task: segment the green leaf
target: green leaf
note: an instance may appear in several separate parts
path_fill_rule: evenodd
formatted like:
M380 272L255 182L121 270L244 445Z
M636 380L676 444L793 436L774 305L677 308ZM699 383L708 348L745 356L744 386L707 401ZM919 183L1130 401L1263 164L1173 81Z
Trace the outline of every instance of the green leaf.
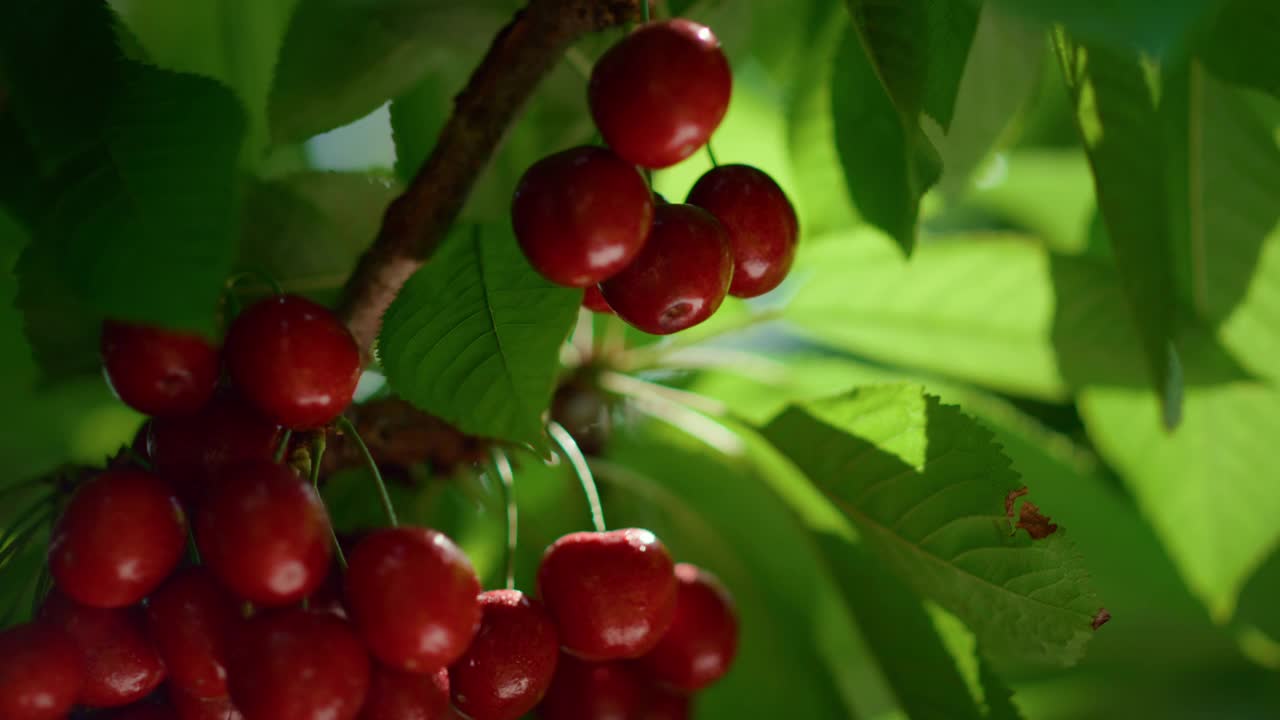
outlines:
M478 58L497 30L508 20L513 9L509 2L489 0L459 3L442 0L376 0L354 3L343 0L300 0L281 50L269 102L270 133L276 142L297 141L356 120L413 87L429 71L454 71L444 76L457 83L466 75L456 72L459 55ZM461 89L461 84L450 88L451 93Z
M1186 582L1220 621L1229 617L1243 583L1280 541L1280 527L1273 521L1280 511L1280 495L1274 486L1274 439L1280 431L1280 392L1273 386L1258 380L1218 380L1233 373L1234 361L1203 332L1186 330L1180 339L1188 384L1184 424L1170 434L1141 418L1155 408L1155 398L1135 388L1089 387L1080 394L1080 406L1093 441L1106 458L1117 467L1172 556Z
M934 619L915 595L870 551L835 535L816 533L816 541L858 623L876 660L906 715L913 720L942 720L1015 719L1020 716L1008 701L1011 693L990 670L982 678L965 678L956 666L970 665L977 672L980 661L973 647L952 649L945 644Z
M391 386L399 395L424 410L445 419L466 433L543 446L543 415L548 406L559 367L559 351L575 320L581 299L578 291L555 286L538 275L526 262L506 224L460 228L445 243L434 257L408 281L384 316L378 352Z
M1006 10L1046 23L1061 23L1073 34L1087 40L1102 42L1116 48L1139 48L1153 55L1160 56L1176 49L1186 41L1191 29L1209 14L1216 4L1213 0L1182 0L1172 3L1161 0L990 0Z
M1034 30L1024 21L1001 12L989 3L982 7L967 60L960 56L964 71L956 86L954 113L950 125L945 128L927 119L923 124L924 131L938 151L944 166L939 188L954 195L968 188L971 175L1016 122L1019 110L1026 104L1039 77L1044 53L1043 34Z
M255 181L246 194L239 266L245 270L263 270L292 291L325 295L340 288L363 252L376 236L386 207L399 191L398 185L386 177L369 174L325 172L304 172L269 181Z
M1280 97L1280 61L1275 53L1268 51L1280 36L1280 6L1269 0L1230 0L1223 4L1197 42L1196 51L1207 67L1216 75L1231 83L1255 88Z
M148 59L163 68L211 77L232 89L247 111L249 128L244 148L246 159L251 166L261 160L269 140L267 129L267 101L277 60L291 16L299 0L188 0L179 4L163 0L131 0L117 4L121 17L146 51Z
M5 25L6 77L14 86L13 106L45 171L43 214L30 219L33 238L20 265L19 306L24 310L33 347L49 377L88 366L86 349L96 345L98 321L102 316L211 333L219 295L233 259L233 241L238 219L235 173L245 123L239 105L229 90L208 79L160 70L121 57L114 45L111 15L98 3L74 3L76 11L48 2L19 22ZM63 54L37 34L57 28L71 34L61 40L76 50ZM67 82L52 97L45 86L54 76ZM63 100L74 95L75 108Z
M898 109L852 30L846 34L835 55L831 89L831 110L835 127L836 144L849 193L859 212L865 220L888 233L907 254L914 249L920 198L941 174L940 160L920 128L916 116Z
M988 432L953 406L944 405L915 386L901 385L862 389L845 396L794 406L774 419L764 430L765 436L809 477L853 522L867 542L910 587L962 619L973 630L984 653L999 665L1066 666L1078 661L1092 632L1090 625L1100 607L1078 553L1059 532L1035 541L1022 532L1011 533L1004 506L1010 493L1024 485Z
M1086 158L1081 151L1032 148L1020 148L998 155L984 172L964 201L980 209L1013 223L1040 238L1054 251L1069 254L1081 254L1087 250L1090 221L1095 211L1092 179Z
M1280 381L1280 365L1274 361L1280 354L1280 150L1276 140L1240 94L1194 64L1187 73L1169 79L1182 81L1180 85L1169 84L1166 118L1178 131L1178 174L1186 177L1173 201L1188 226L1179 279L1182 292L1201 319L1217 328L1220 339L1242 365L1260 376Z
M799 277L809 276L786 311L786 317L819 340L887 362L936 371L1005 391L1049 400L1065 398L1069 389L1055 354L1052 331L1056 308L1048 255L1035 242L1014 236L980 235L922 245L910 262L903 259L880 233L861 229L813 244L801 251L795 271Z
M1153 386L1162 399L1161 416L1166 427L1175 427L1180 420L1182 391L1174 335L1177 316L1174 243L1179 229L1166 185L1171 172L1161 132L1158 107L1137 56L1121 53L1099 45L1077 46L1059 34L1056 44L1065 80L1075 105L1077 119L1094 174L1096 196L1125 292L1142 340Z

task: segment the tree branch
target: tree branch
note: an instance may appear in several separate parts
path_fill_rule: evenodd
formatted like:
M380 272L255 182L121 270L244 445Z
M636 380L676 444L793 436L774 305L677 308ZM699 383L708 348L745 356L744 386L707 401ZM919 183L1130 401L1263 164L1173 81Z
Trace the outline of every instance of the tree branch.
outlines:
M490 160L499 142L538 83L576 40L589 33L622 24L638 17L640 0L531 0L499 34L455 102L454 110L437 139L435 147L406 190L388 206L378 238L362 257L345 288L339 311L367 356L379 331L382 315L408 278L433 254L460 212L476 180Z

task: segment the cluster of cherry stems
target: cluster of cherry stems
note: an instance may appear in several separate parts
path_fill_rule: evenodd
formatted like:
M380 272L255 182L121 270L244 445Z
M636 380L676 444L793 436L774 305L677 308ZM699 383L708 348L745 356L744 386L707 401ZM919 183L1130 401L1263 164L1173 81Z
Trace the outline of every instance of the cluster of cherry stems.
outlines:
M140 433L135 465L107 469L79 487L54 525L47 560L53 586L32 622L0 632L0 717L10 720L54 720L78 709L118 720L428 720L461 716L475 720L515 720L534 709L543 720L677 720L690 716L690 696L725 675L737 649L737 622L730 596L712 574L689 564L676 564L654 534L639 529L570 533L547 549L538 572L537 599L510 588L484 592L467 557L448 537L432 529L399 526L384 487L378 483L391 527L363 534L343 552L316 488L326 433L335 424L358 437L342 413L353 399L360 373L360 353L349 332L328 309L296 296L276 294L236 316L220 350L197 336L110 321L102 329L105 374L120 399L151 418ZM591 77L589 96L597 126L613 151L586 146L550 156L530 168L514 196L513 219L518 240L534 267L557 283L600 290L584 302L652 333L673 333L709 318L729 292L749 298L775 288L790 267L797 231L794 210L771 178L750 166L717 166L697 183L686 206L657 203L636 167L667 168L703 146L728 108L729 66L709 29L685 20L643 24L602 57ZM282 460L303 434L311 439L310 480Z

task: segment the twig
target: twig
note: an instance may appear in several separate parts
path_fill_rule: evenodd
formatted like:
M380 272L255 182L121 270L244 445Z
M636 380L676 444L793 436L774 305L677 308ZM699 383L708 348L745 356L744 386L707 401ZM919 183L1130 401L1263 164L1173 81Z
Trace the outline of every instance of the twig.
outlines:
M591 32L621 25L638 17L640 0L531 0L495 38L492 45L456 100L453 112L440 133L433 150L406 190L387 207L378 237L361 259L345 288L339 311L367 356L376 338L383 314L407 279L434 253L461 210L475 182L491 158L504 133L541 80L576 40Z

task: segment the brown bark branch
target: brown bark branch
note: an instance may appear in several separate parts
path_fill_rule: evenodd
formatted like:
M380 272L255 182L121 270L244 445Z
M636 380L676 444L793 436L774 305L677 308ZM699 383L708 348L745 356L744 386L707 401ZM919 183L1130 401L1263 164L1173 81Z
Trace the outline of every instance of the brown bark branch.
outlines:
M460 212L476 180L490 160L499 142L536 86L573 43L586 34L628 22L638 17L640 0L531 0L499 34L455 102L454 110L438 137L435 147L406 190L387 207L378 237L362 257L345 288L339 311L367 356L379 332L382 315L408 278L433 254Z

